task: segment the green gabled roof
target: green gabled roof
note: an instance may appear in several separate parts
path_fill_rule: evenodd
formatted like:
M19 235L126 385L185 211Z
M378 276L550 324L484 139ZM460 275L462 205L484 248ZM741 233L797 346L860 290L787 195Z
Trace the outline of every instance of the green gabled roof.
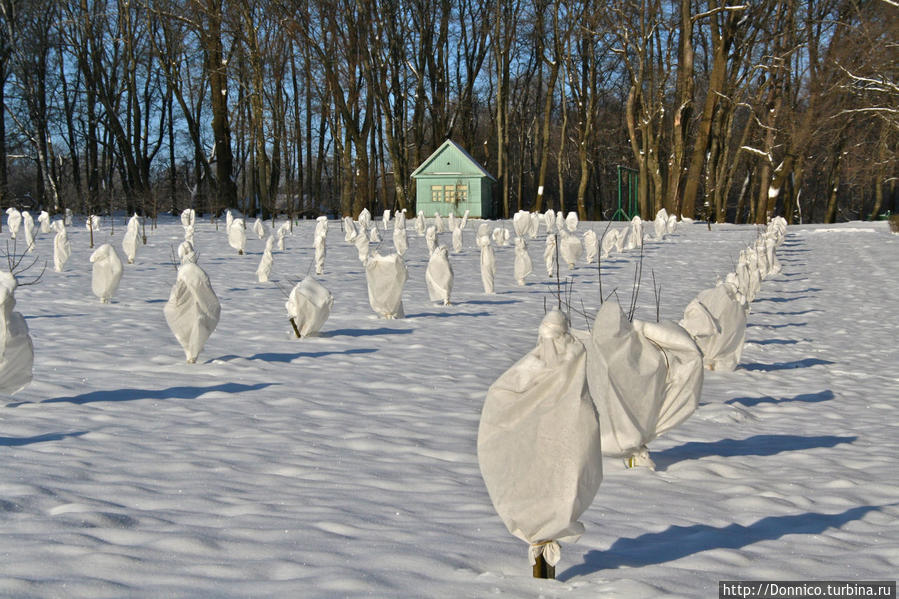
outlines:
M453 141L448 139L435 150L411 175L413 179L421 175L448 176L465 175L469 176L476 175L487 177L493 181L497 180L487 171L464 149ZM430 167L434 166L437 162L439 158L447 152L455 153L462 158L462 162L466 163L471 166L471 171L455 171L441 172L436 169L430 172Z

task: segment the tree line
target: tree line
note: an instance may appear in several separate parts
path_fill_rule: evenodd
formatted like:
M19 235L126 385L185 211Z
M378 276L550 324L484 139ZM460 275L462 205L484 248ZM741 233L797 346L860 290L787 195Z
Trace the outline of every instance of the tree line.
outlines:
M498 178L494 195L504 218L519 210L575 210L582 219L608 218L620 201L619 166L637 173L633 191L640 215L651 218L657 210L720 222L760 222L779 214L790 222L872 218L897 207L897 141L899 137L899 5L892 0L757 0L741 4L715 0L308 0L0 0L0 207L29 201L52 211L175 213L188 206L213 215L228 207L256 213L357 215L362 209L416 209L410 173L447 138L456 140Z

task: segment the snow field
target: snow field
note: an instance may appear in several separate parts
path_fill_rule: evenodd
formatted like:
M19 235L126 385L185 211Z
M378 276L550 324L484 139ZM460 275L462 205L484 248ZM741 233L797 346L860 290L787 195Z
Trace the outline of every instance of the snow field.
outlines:
M535 597L711 597L720 579L882 579L894 577L899 560L896 404L899 393L895 348L897 280L889 273L899 242L884 226L791 227L778 253L785 272L766 281L753 304L741 366L734 372L706 372L702 403L693 417L649 446L658 470L630 469L608 458L597 498L582 519L587 531L577 544L563 544L557 582L531 579L526 545L509 534L493 510L480 476L475 449L480 410L487 387L536 342L536 330L556 286L539 267L521 288L513 277L514 246L497 247L496 295L483 294L474 221L466 228L463 253L449 253L455 278L450 307L427 300L425 239L409 224L404 320L380 320L368 306L364 270L338 223L331 222L322 284L334 294L335 304L319 338L293 339L279 284L255 282L264 242L250 237L244 257L229 247L223 224L196 221L196 249L222 305L221 321L194 365L187 363L161 312L176 276L170 255L184 236L179 221L163 221L126 271L111 304L103 305L91 294L88 231L69 227L73 255L61 274L49 268L38 285L18 287L16 309L26 316L35 348L34 382L0 407L0 595L22 597L218 596ZM683 225L662 243L647 239L637 319L654 319L650 270L662 286L661 318L678 320L694 295L734 268L739 251L755 239L755 227ZM314 221L302 222L275 257L272 278L288 290L310 270ZM637 251L603 261L603 291L629 303ZM599 304L595 264L560 270L571 282L572 304L593 311ZM110 240L107 221L94 241L121 247L124 219ZM38 234L34 253L52 261L52 234ZM536 265L542 265L543 233L527 248ZM607 223L579 223L578 236L590 227L600 236ZM391 238L382 234L381 253L392 251Z

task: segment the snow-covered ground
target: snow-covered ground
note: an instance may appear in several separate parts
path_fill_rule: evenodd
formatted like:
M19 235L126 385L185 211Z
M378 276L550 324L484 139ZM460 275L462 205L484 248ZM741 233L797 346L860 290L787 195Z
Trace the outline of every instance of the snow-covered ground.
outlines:
M524 288L513 285L513 245L497 249L496 295L483 294L472 222L465 232L465 252L449 256L456 275L451 307L427 301L425 240L410 229L404 320L379 320L369 308L363 269L336 222L331 222L323 282L336 301L320 338L293 339L279 284L255 282L264 242L249 232L247 256L230 249L223 229L198 220L195 246L222 304L221 321L195 364L188 364L162 316L175 275L171 254L182 237L181 224L169 219L148 235L111 305L103 305L91 294L88 236L81 219L69 232L73 254L64 273L52 272L52 234L38 236L36 253L51 263L39 284L17 289L17 309L25 315L35 346L34 383L0 403L0 596L21 597L584 597L714 597L720 579L893 579L899 569L899 376L896 334L899 329L899 236L889 235L886 223L790 227L778 254L785 271L766 281L752 309L741 366L734 372L707 372L701 405L691 419L650 446L658 470L627 469L617 460L605 460L605 480L583 520L587 531L578 543L564 544L555 582L532 579L525 544L508 533L491 505L478 470L475 437L487 386L534 345L544 307L556 302L542 260L544 234L529 245L535 271ZM655 319L651 271L661 286L661 317L678 320L690 299L734 267L739 251L756 238L754 226L692 224L662 242L648 241L637 318ZM287 288L311 269L313 222L302 222L274 259L273 277ZM604 261L603 291L630 302L636 251ZM570 274L572 304L593 311L598 304L597 268L580 263ZM112 242L120 249L125 222L119 219ZM600 235L606 223L580 223L579 233L591 227ZM98 241L109 239L107 221Z

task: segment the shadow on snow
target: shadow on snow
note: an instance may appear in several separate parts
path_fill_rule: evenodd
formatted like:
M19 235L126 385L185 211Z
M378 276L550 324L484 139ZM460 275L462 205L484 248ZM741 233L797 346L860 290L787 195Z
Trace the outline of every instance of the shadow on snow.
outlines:
M234 394L262 389L278 383L262 383L250 385L235 383L224 383L205 387L193 386L181 386L162 389L139 389L129 388L94 391L79 395L47 399L39 403L47 404L52 403L70 403L79 405L96 402L109 402L132 401L144 399L158 400L177 399L195 399L207 393L218 392ZM9 404L9 407L14 407L22 404Z
M829 365L836 362L815 358L806 358L804 359L780 363L768 364L756 363L741 365L740 368L750 371L774 371L790 369L805 368L820 365Z
M349 355L375 353L377 350L373 348L356 348L347 350L337 351L302 352L290 353L276 353L272 352L260 353L248 357L233 355L228 355L217 358L212 361L229 361L237 359L257 360L269 362L289 363L302 358L318 358L333 355Z
M779 404L793 402L817 403L831 400L835 398L834 393L828 389L817 393L800 394L793 397L775 398L770 396L754 397L738 397L727 400L725 403L730 404L740 404L746 407L750 407L765 403Z
M769 434L757 435L743 439L724 439L712 442L701 442L693 441L661 451L652 453L652 459L656 462L656 471L664 471L670 466L678 462L712 456L726 457L747 456L770 456L789 451L797 451L821 448L831 448L844 443L852 443L858 438L854 436L841 437L832 435L814 436Z
M617 540L607 551L591 550L584 555L584 563L569 568L557 576L559 580L566 581L576 577L621 567L638 567L665 563L706 551L718 549L739 549L759 542L777 540L787 535L796 534L817 535L831 528L839 528L848 523L862 518L872 511L880 511L885 506L858 506L833 515L813 512L793 515L765 517L747 526L735 524L719 527L702 524L687 526L672 526L658 533L647 533L634 538L624 538Z
M51 433L22 438L12 437L4 437L0 436L0 447L18 447L38 443L53 441L58 441L66 438L75 437L79 437L87 433L87 431L67 433Z

